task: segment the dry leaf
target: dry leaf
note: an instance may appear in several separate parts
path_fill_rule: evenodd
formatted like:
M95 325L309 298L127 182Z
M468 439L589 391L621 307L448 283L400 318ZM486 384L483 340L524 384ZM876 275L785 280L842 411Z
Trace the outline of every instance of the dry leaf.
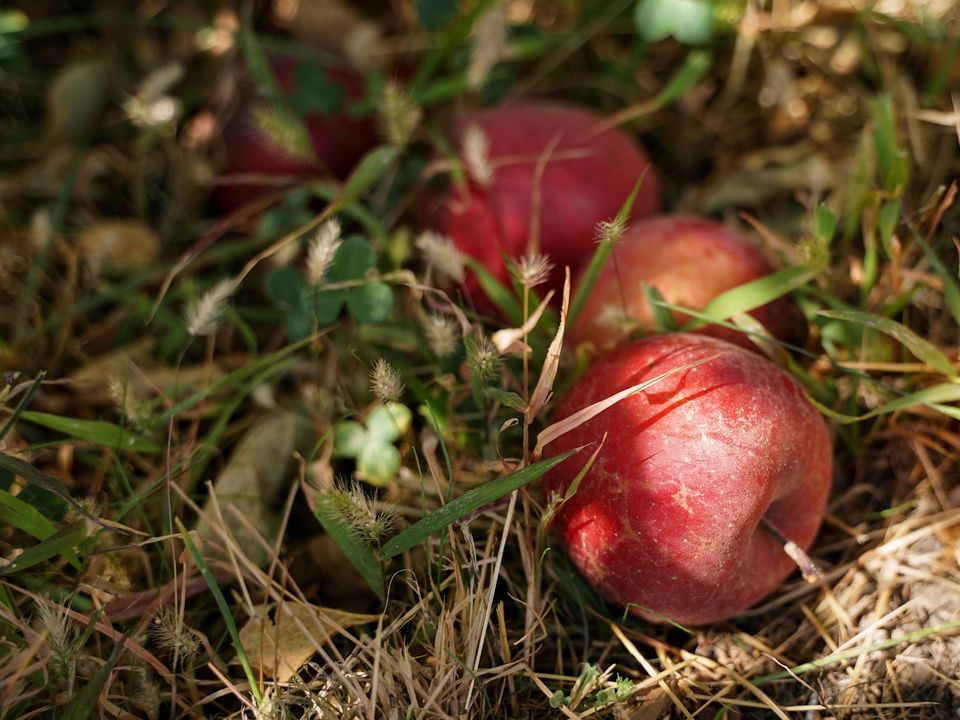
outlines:
M532 314L524 325L518 328L509 328L496 331L490 338L500 354L504 354L512 352L521 352L530 348L521 339L528 335L536 326L553 296L555 292L551 290Z
M336 633L354 626L377 621L380 616L358 614L296 602L290 602L278 607L263 605L256 606L257 616L250 619L239 632L240 641L252 665L268 677L284 682L289 681L312 655Z
M105 60L99 59L72 62L58 72L48 91L47 102L47 137L51 142L72 141L79 141L96 121L107 100L110 81L111 64Z
M269 562L270 555L245 527L231 521L230 507L234 507L265 540L271 542L280 519L276 510L278 497L286 493L290 483L295 482L294 450L306 455L315 437L311 423L290 412L282 412L265 417L245 433L239 442L229 462L219 475L213 486L214 494L221 513L236 543L251 561L263 567ZM200 536L210 541L212 545L222 545L222 540L214 524L216 517L212 500L208 500L196 528Z
M77 238L76 244L84 259L96 274L114 275L118 276L143 270L154 264L160 256L160 241L155 231L140 220L134 219L111 219L100 221L82 231Z
M625 389L603 400L599 401L579 410L566 418L547 427L538 435L536 447L533 454L535 458L540 456L545 446L559 437L571 431L616 404L644 390L670 376L690 369L719 357L723 353L717 353L684 365L658 375L650 379Z
M557 333L548 350L539 380L531 397L526 414L526 424L531 424L551 395L553 385L558 369L569 304L570 286L570 267L565 267L565 276L562 307Z

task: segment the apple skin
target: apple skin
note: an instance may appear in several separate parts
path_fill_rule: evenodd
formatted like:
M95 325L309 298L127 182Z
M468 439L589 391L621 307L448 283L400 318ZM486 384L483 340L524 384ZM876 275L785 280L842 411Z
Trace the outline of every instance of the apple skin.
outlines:
M662 215L645 219L630 226L615 249L616 264L610 258L569 334L570 339L575 345L589 340L599 350L607 350L627 340L631 327L617 327L616 312L622 317L624 307L628 318L636 323L635 329L648 329L652 324L652 315L642 289L642 281L656 287L667 302L699 311L722 292L769 274L771 267L759 249L744 236L715 221L683 215ZM775 337L786 340L797 323L792 321L790 303L785 297L750 312ZM713 324L697 331L727 340L752 350L756 348L747 335ZM676 312L677 323L685 323L690 317Z
M596 132L603 118L584 109L558 103L522 102L468 114L453 125L452 136L462 161L464 136L471 125L479 128L487 139L493 175L487 186L469 177L465 187L453 187L448 194L426 194L420 203L423 225L449 236L463 253L479 260L496 278L505 283L509 278L501 255L516 259L526 254L533 213L538 163L553 143L557 143L543 171L539 185L539 250L554 262L551 287L562 288L563 266L570 266L573 271L586 264L594 252L597 223L614 218L641 176L647 172L633 207L632 217L637 218L657 212L659 205L659 182L646 154L630 136L617 128ZM467 285L474 292L478 286L472 278Z
M793 378L763 357L722 340L691 333L655 335L617 349L594 364L558 405L555 420L664 372L721 353L718 358L666 378L610 408L548 445L550 455L607 438L597 459L572 498L560 508L551 527L583 576L608 599L651 621L701 625L729 619L771 593L796 567L773 537L758 525L762 517L805 550L811 545L824 515L832 472L831 440L825 423ZM552 471L544 481L545 491L564 493L584 464L571 460Z
M351 118L343 111L330 117L317 113L303 119L316 160L292 157L259 130L254 121L253 110L260 102L251 79L245 76L239 93L241 106L224 128L223 138L227 159L221 171L221 176L254 175L285 177L292 180L326 176L345 177L364 153L377 143L377 133L374 121L368 118ZM214 192L214 202L220 213L227 214L280 188L274 185L253 183L231 183L218 184ZM271 56L270 65L281 92L288 96L295 86L298 61L290 57ZM347 104L363 98L363 79L353 72L342 69L325 69L328 79L344 89Z

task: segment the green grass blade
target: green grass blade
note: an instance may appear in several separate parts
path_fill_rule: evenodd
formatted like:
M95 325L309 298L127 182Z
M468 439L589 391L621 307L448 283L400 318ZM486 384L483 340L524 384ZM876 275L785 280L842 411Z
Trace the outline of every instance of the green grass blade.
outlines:
M269 366L281 361L290 355L310 344L314 339L312 335L287 346L276 352L241 367L206 387L196 391L163 413L151 422L151 426L158 427L165 426L170 419L184 413L218 391L230 389Z
M146 453L156 453L161 451L160 444L149 438L134 433L123 427L110 422L85 420L72 418L34 411L24 411L20 414L22 419L41 426L99 446L121 451L128 451Z
M642 281L641 286L643 294L651 312L653 329L658 332L667 332L676 331L678 328L675 316L664 305L665 299L657 288Z
M240 639L238 628L224 596L212 572L192 540L188 532L180 519L176 517L176 523L182 539L186 546L211 592L223 618L237 652L238 659L243 668L252 692L259 707L262 699L258 682Z
M54 495L63 500L76 511L93 521L99 523L100 521L72 497L66 487L57 479L38 470L22 459L0 453L0 467L5 469L22 478L29 484Z
M821 310L818 315L842 321L857 323L885 334L900 342L916 357L948 377L957 378L957 372L949 358L934 345L905 326L891 319L876 314L852 310Z
M662 109L681 97L689 90L695 86L710 68L712 61L712 53L706 50L700 49L690 52L679 70L672 76L654 99L654 105L656 109Z
M345 182L341 191L324 212L323 217L332 216L356 201L361 196L377 181L383 178L388 168L397 158L399 154L399 149L391 146L379 146L367 152L356 165L349 177Z
M915 240L921 245L934 271L943 283L943 295L944 301L955 321L960 325L960 290L955 275L948 270L946 266L929 245L920 236L915 236Z
M495 278L482 264L470 257L465 256L464 260L467 265L475 274L482 290L491 301L507 318L514 325L519 326L523 325L523 316L519 301L508 287Z
M39 564L53 557L60 555L69 556L72 551L88 537L87 527L86 523L81 521L61 530L40 543L26 549L7 566L0 568L0 576L9 575Z
M317 500L316 516L322 527L360 573L366 581L381 599L385 597L385 590L382 566L370 547L361 540L354 531L335 510L326 505L320 496Z
M960 384L950 383L942 383L894 399L864 414L856 416L840 413L822 405L814 400L815 406L824 414L842 424L850 424L920 405L924 405L955 419L960 419L960 409L942 403L960 401Z
M0 441L15 424L22 413L28 406L34 395L40 386L46 375L46 371L40 371L33 382L16 407L0 429Z
M441 530L457 520L484 506L501 498L537 479L578 451L578 448L538 462L510 474L498 478L470 490L429 514L409 528L395 536L383 546L381 553L382 559L389 559L422 542L431 535Z
M766 684L778 680L794 678L798 675L814 670L850 660L863 655L892 648L902 644L913 643L931 635L948 632L960 627L960 620L950 622L925 628L886 639L873 644L837 653L772 674L754 678L752 682L756 685Z
M749 312L783 296L807 283L821 272L821 268L810 264L800 264L760 278L723 292L711 301L698 315L702 318L708 318L710 322L725 320L735 314ZM703 319L694 319L686 324L683 329L688 331L700 328L709 323Z
M594 253L578 287L572 298L567 317L567 327L572 327L592 291L614 248L616 241L620 238L611 238L600 243ZM625 224L630 215L637 196L650 168L649 165L637 181L612 222L613 225Z
M62 720L86 720L92 716L93 710L98 703L101 693L112 675L115 667L124 649L130 630L121 636L108 657L93 676L70 701L65 709Z
M0 526L6 524L17 528L40 540L45 540L56 533L56 527L45 517L31 505L3 490L0 490Z

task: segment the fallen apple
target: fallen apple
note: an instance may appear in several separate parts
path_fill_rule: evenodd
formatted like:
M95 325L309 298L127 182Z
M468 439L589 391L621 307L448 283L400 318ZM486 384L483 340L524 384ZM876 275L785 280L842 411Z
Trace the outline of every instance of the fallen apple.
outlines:
M824 513L832 472L831 442L825 423L793 378L763 357L722 340L690 333L656 335L620 348L598 361L562 400L556 412L557 421L625 389L675 369L717 356L668 376L611 407L549 444L551 455L607 438L595 461L572 496L559 509L551 526L577 568L603 595L647 620L699 625L724 620L748 608L775 589L797 567L784 550L783 537L806 550L817 533ZM580 469L572 462L555 468L544 482L548 493L565 494Z
M771 267L759 249L744 236L715 221L690 216L664 215L645 219L630 226L615 249L615 257L609 259L568 336L576 344L589 340L598 349L607 350L627 340L632 333L649 329L653 322L651 310L644 294L642 283L656 287L668 303L699 311L722 292L769 274ZM750 313L775 337L786 339L791 329L791 307L786 299L781 298ZM751 349L755 347L745 334L712 324L699 332L731 341ZM676 312L677 323L682 323L690 318Z
M363 80L353 72L343 69L322 68L284 56L272 56L270 65L279 89L302 117L313 157L293 154L279 144L256 121L256 112L268 108L266 101L258 97L248 76L243 79L243 87L238 91L240 106L225 128L223 134L226 159L213 197L221 213L229 213L283 185L270 183L271 178L289 182L314 176L346 176L363 153L376 144L377 133L373 119L349 117L345 107L363 97ZM302 85L306 79L310 81L310 87Z
M469 114L456 123L451 133L467 177L465 184L454 186L448 194L427 194L420 205L425 226L449 236L462 252L480 261L500 282L508 279L502 256L516 259L532 249L549 256L554 265L553 287L562 281L564 265L575 270L588 261L594 252L597 223L614 218L641 176L644 180L633 206L632 216L638 219L659 209L658 180L645 153L629 135L619 129L600 129L603 118L587 110L555 103L527 102Z

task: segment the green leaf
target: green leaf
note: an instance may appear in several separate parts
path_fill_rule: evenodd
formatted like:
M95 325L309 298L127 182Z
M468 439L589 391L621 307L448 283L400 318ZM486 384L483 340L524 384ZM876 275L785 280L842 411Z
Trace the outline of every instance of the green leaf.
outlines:
M876 157L878 175L883 188L890 193L895 192L906 183L908 168L908 158L906 152L898 146L895 110L892 99L886 95L877 99L874 108L873 114L874 126L874 145Z
M744 284L721 293L700 311L700 315L715 321L725 320L735 314L749 312L783 296L807 283L821 272L821 268L808 264L800 264ZM709 324L700 318L687 323L683 329L689 331Z
M887 258L892 259L893 255L892 238L895 229L900 217L900 209L899 202L895 200L887 200L880 207L877 216L877 225L880 236L881 242L884 248Z
M293 90L289 96L289 101L292 109L301 118L317 114L327 117L332 117L342 110L346 95L344 87L331 79L325 70L315 61L299 62L295 71L295 79Z
M664 306L665 299L657 288L645 282L641 282L641 287L648 306L650 308L654 330L658 332L667 332L676 331L678 328L676 319L672 312Z
M367 419L366 426L371 439L384 443L393 443L405 434L411 425L412 417L411 411L404 405L400 403L390 403L377 407Z
M524 412L526 404L521 396L514 392L505 391L495 387L488 387L484 389L484 394L490 399L518 412Z
M921 405L927 406L955 419L960 419L960 409L942 403L960 401L960 384L952 383L941 383L894 399L862 415L854 416L841 413L824 406L815 400L811 398L814 404L821 412L842 424L851 424L875 417Z
M679 70L673 74L667 83L661 90L654 99L655 108L661 109L673 103L696 85L711 67L713 59L712 53L706 50L699 49L690 52Z
M519 301L511 291L488 271L484 265L473 258L465 255L464 260L467 265L474 273L485 295L504 315L512 324L519 326L523 324L523 315Z
M374 249L366 239L358 235L352 235L344 239L337 252L331 267L331 274L336 280L343 281L357 280L362 279L375 265L376 257Z
M325 502L324 496L318 496L316 503L316 516L322 527L354 566L378 596L383 599L385 593L382 566L369 546L362 542L357 534L329 504Z
M23 411L20 418L33 423L100 446L116 450L149 453L159 452L162 448L157 442L149 438L135 434L125 428L109 422L84 420L33 411Z
M836 214L826 206L822 205L818 205L815 210L814 215L814 225L813 229L815 238L824 245L828 247L832 240L836 229L838 219Z
M382 559L389 559L424 541L431 535L441 530L461 518L488 504L501 498L539 478L581 449L576 448L556 456L543 460L510 474L497 478L470 490L427 515L412 526L395 536L382 547L381 553Z
M714 17L712 4L706 0L640 0L635 7L634 16L634 23L640 37L649 42L655 42L672 36L680 42L689 45L697 45L705 43L712 37L714 26Z
M952 363L937 347L905 326L891 319L876 314L852 310L820 310L818 315L838 320L860 324L883 333L902 343L912 354L923 362L945 375L952 378L957 377L957 372Z
M251 691L258 704L261 700L261 696L255 675L244 648L232 613L213 573L195 545L180 518L176 518L176 523L180 536L212 594L223 619L249 683Z
M435 31L452 21L457 14L459 4L458 0L414 0L414 6L420 23L429 31Z
M351 314L358 322L366 324L383 322L389 317L393 307L393 292L388 285L380 281L372 281L353 290L347 298L347 306Z
M368 433L359 422L348 420L337 423L334 427L333 432L334 451L335 456L357 458L368 440Z
M294 268L286 266L278 268L269 274L266 280L266 292L271 301L279 307L290 308L301 308L304 303L304 292L306 285L300 273Z
M7 455L0 454L0 489L10 492L16 475L23 477L27 484L17 495L18 499L29 504L48 518L59 519L63 517L69 505L80 507L73 499L66 488L56 478L46 475L24 461Z
M62 720L86 720L92 716L94 707L98 704L104 688L114 673L114 669L124 650L126 641L130 633L128 629L116 643L106 661L98 668L96 672L70 700L65 709Z
M78 522L64 528L36 545L27 548L8 565L0 568L0 576L11 574L32 567L58 555L68 555L88 538L87 526L85 522Z
M315 291L308 299L305 308L309 313L312 328L313 320L320 327L332 324L339 318L345 302L348 298L348 291L341 289Z
M380 146L369 151L357 164L351 175L346 181L341 192L325 211L324 216L328 217L338 213L365 193L376 181L381 179L390 165L394 162L398 155L400 149L390 146Z
M40 540L45 540L56 533L56 527L41 513L31 505L17 497L12 495L4 490L0 490L0 526L7 525L15 527Z
M943 294L944 300L955 321L960 325L960 287L957 282L956 274L950 272L943 262L926 242L920 236L915 236L915 240L921 245L931 265L943 284Z
M613 250L616 239L611 238L600 243L594 252L577 289L574 293L568 310L567 327L572 327L594 287L609 257ZM634 185L611 224L616 225L625 223L629 217L638 194L650 170L649 165ZM522 323L522 319L517 324Z
M357 461L357 469L363 479L372 484L381 487L388 485L396 476L400 468L401 458L398 450L393 444L377 442L369 442L363 447Z

